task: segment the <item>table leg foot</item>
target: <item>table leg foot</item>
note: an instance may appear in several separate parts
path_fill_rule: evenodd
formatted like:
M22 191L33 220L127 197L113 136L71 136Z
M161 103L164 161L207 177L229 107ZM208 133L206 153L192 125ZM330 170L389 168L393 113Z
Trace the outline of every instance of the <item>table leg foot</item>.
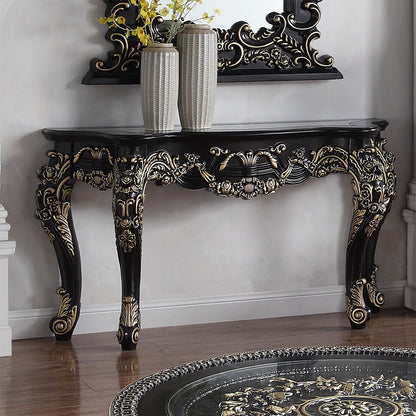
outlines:
M122 303L122 309L121 311L119 328L117 333L117 337L119 344L121 344L123 350L135 350L140 337L140 315L138 301L132 296L128 296L123 298Z
M74 304L68 291L62 287L57 289L57 294L60 295L59 306L57 315L50 320L49 326L50 330L54 333L56 340L63 341L67 341L71 339L74 330L79 317L80 309L80 305Z
M140 337L140 328L138 327L125 327L120 325L117 333L117 337L120 344L122 348L122 350L135 350L139 339Z
M367 283L366 279L358 279L355 283L349 290L346 296L346 302L347 316L350 322L353 329L360 329L365 327L366 322L370 320L371 316L371 312L370 308L366 304L364 298L364 290Z

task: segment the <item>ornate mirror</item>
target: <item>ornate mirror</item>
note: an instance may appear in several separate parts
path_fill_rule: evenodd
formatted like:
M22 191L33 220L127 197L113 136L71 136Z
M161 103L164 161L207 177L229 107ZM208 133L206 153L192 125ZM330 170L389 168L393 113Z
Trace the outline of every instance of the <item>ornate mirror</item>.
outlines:
M331 79L340 79L343 75L333 66L334 60L330 55L321 55L313 46L313 41L320 38L320 32L316 29L322 15L318 3L322 0L264 0L265 5L255 7L246 14L249 16L259 9L265 7L269 9L276 5L275 9L280 11L283 6L283 12L268 11L264 17L256 16L255 24L241 20L232 24L227 28L216 28L218 39L218 82ZM140 77L140 60L142 45L136 36L126 36L126 26L118 23L107 30L106 38L115 48L109 52L106 60L92 59L89 70L82 82L86 84L138 84ZM106 7L105 16L124 17L119 21L125 21L130 27L134 26L139 9L128 0L104 0ZM163 19L158 17L153 25L156 37L163 37ZM221 21L230 21L232 13L221 13ZM215 3L208 0L203 4L207 8L209 2ZM228 7L229 11L239 9Z

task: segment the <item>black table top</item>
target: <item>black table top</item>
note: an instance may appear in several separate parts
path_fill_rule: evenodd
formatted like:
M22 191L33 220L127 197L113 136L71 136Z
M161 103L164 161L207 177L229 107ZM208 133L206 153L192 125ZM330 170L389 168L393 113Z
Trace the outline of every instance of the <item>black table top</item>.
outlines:
M113 142L134 141L138 144L161 139L171 141L183 139L195 139L202 140L206 139L225 138L229 139L255 136L259 137L268 135L279 136L302 135L336 134L340 135L345 134L351 135L358 134L378 134L387 127L388 123L381 119L359 119L355 120L337 120L267 123L235 124L219 124L206 131L196 132L186 131L178 129L170 132L158 133L146 132L143 127L132 126L126 127L47 128L42 131L47 139L55 141L72 141L95 140Z

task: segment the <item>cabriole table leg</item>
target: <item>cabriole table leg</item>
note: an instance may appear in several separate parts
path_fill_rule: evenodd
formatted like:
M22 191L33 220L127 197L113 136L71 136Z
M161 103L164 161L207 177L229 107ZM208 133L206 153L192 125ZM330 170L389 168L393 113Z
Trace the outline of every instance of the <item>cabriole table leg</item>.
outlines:
M113 211L115 226L116 243L121 272L122 286L122 302L119 326L117 337L123 350L132 350L136 348L140 335L140 310L139 306L140 292L142 237L142 221L144 190L144 180L138 158L124 158L116 158L113 194Z
M346 292L347 314L353 328L363 328L373 312L377 311L384 303L384 297L377 287L375 275L378 268L374 263L374 257L379 231L390 209L392 201L396 194L396 175L394 171L394 156L384 148L386 141L381 139L377 141L371 140L370 145L353 152L350 156L349 163L349 169L352 176L354 211L347 250L346 273Z
M37 173L39 181L36 193L36 208L35 217L40 220L42 227L52 242L56 254L61 277L62 285L57 289L57 293L60 297L57 315L50 320L50 328L57 340L70 340L80 314L81 274L80 256L71 213L71 194L74 183L71 172L71 162L69 154L50 151L46 154L50 160L49 165L42 166Z

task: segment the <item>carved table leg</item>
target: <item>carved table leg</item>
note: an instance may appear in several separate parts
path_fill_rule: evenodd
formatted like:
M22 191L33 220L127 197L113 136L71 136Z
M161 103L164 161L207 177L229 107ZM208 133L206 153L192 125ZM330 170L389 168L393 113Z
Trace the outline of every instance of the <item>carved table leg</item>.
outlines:
M394 172L394 156L384 149L385 141L372 142L369 146L354 152L350 157L350 172L353 178L352 183L354 194L354 211L347 251L346 272L346 292L347 314L353 328L363 328L373 312L377 311L384 303L384 295L377 289L375 275L378 268L374 263L374 256L379 232L384 220L390 209L392 200L395 196L396 176Z
M346 263L346 301L347 315L353 328L356 329L363 328L366 322L370 319L371 313L371 309L367 306L366 299L368 299L367 288L368 283L365 272L365 265L368 261L368 251L369 239L365 232L368 222L363 219L369 215L366 210L355 209L352 222L349 241L347 250Z
M36 208L35 217L41 221L42 227L52 242L56 254L61 276L62 286L56 290L60 297L58 313L50 322L50 328L57 340L70 340L80 313L81 277L81 271L79 251L73 224L71 212L71 194L74 183L71 172L71 166L70 155L51 151L46 154L50 159L49 165L42 166L38 173L39 182L36 194Z
M142 240L142 221L144 190L144 181L143 172L140 168L138 158L118 158L116 162L113 193L113 212L115 224L116 244L120 264L122 284L122 303L119 327L117 338L123 350L130 350L135 349L140 335L140 312L139 308Z
M384 302L384 296L378 291L375 278L375 274L378 268L374 263L374 257L378 235L385 218L390 209L392 200L395 196L396 176L394 172L394 156L383 148L386 140L371 140L367 146L351 153L340 147L325 146L311 153L311 158L306 157L304 153L300 151L294 152L293 163L300 165L308 171L313 177L322 177L335 172L351 173L352 177L354 211L350 231L346 257L346 297L347 315L353 328L362 328L369 319L372 311L377 311Z
M179 163L179 157L173 157L166 151L153 152L145 158L137 157L117 157L115 166L113 196L113 211L115 226L116 242L121 271L122 285L122 304L119 328L117 335L119 342L124 350L135 349L140 335L140 310L139 305L140 291L142 236L143 222L142 218L146 184L150 179L159 185L168 185L174 183L183 175L194 167L194 163L198 160L197 156L189 154L183 163Z

